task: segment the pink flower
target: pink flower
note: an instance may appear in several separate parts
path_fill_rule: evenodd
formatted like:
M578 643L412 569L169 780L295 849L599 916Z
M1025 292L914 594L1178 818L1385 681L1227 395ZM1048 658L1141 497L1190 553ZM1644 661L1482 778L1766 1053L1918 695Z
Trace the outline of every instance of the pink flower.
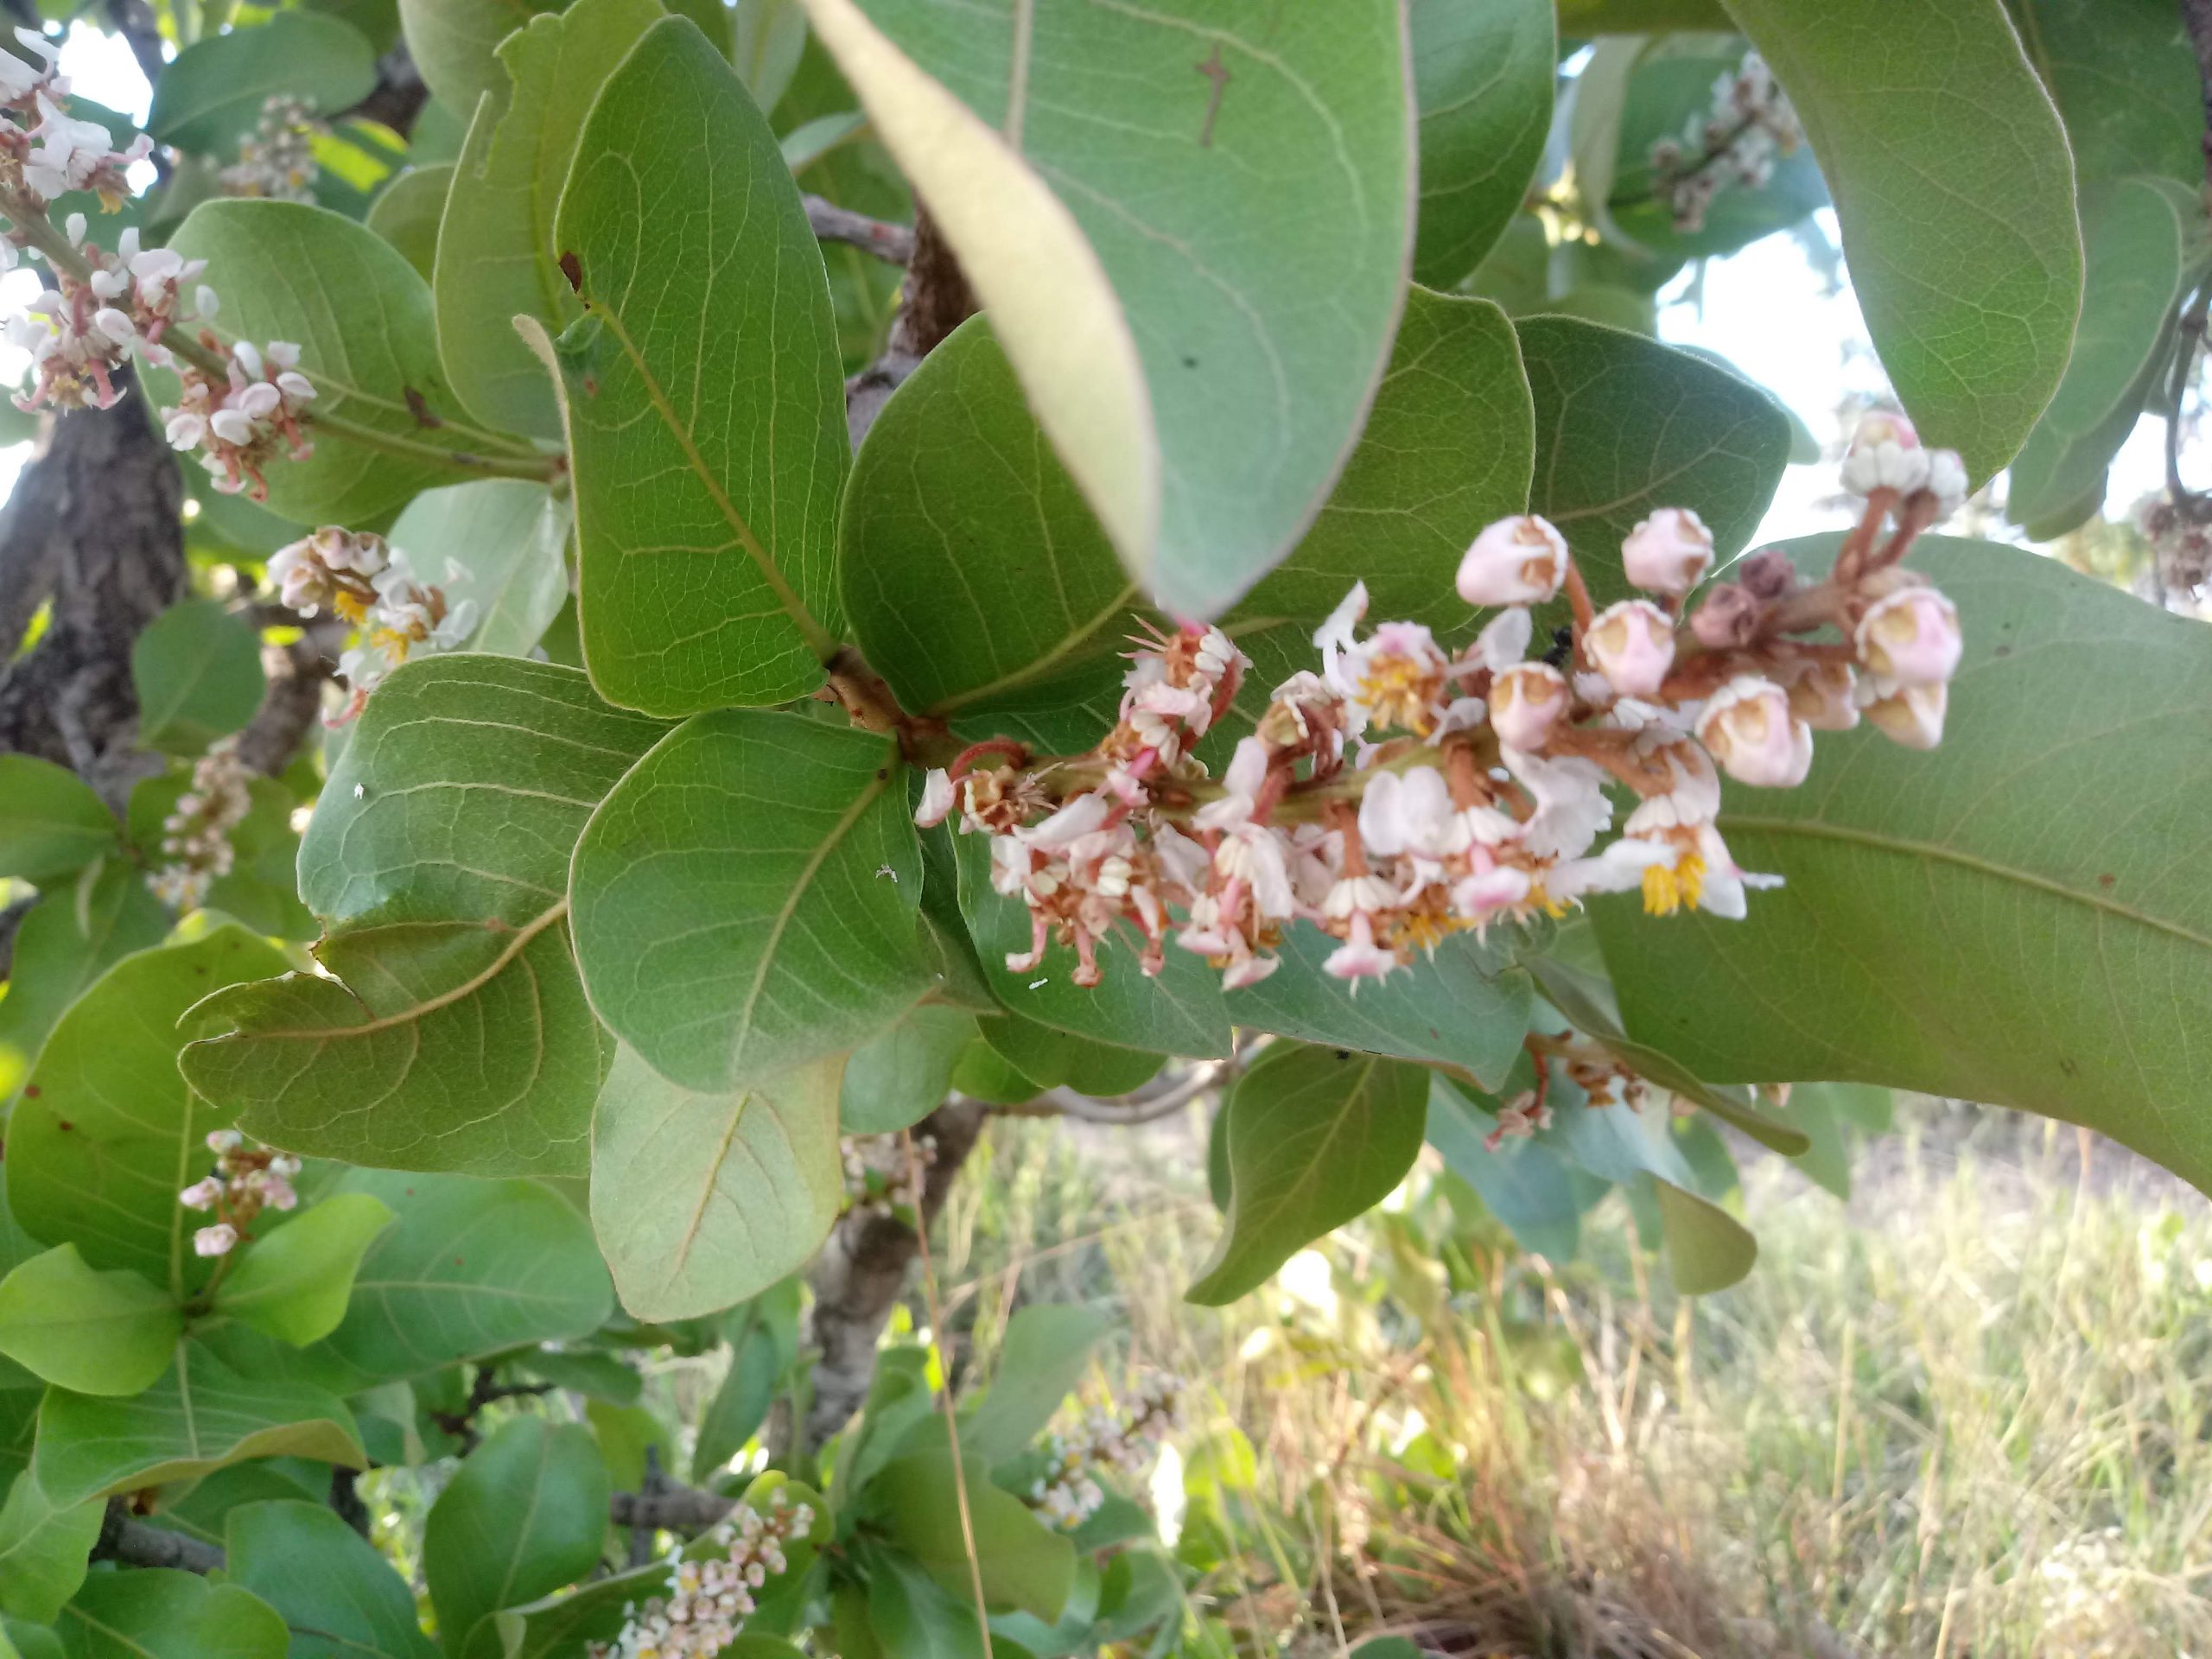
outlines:
M1547 602L1557 594L1567 570L1568 550L1566 539L1556 528L1539 516L1530 514L1497 521L1482 531L1464 556L1456 575L1457 591L1468 604L1478 607L1520 606Z
M1861 617L1853 636L1859 661L1875 676L1907 684L1935 684L1947 682L1956 670L1962 651L1962 635L1955 607L1946 596L1930 587L1906 586L1876 601Z
M1628 600L1614 605L1598 613L1584 637L1585 647L1609 684L1621 696L1644 698L1657 696L1673 664L1675 645L1673 625L1663 611L1647 600Z
M1569 706L1572 693L1564 674L1548 664L1539 662L1518 664L1496 677L1489 694L1490 717L1502 743L1518 750L1541 749Z
M1948 687L1944 684L1903 685L1871 677L1860 681L1859 696L1867 720L1894 741L1910 748L1927 750L1937 747L1942 738L1948 701Z
M1787 695L1775 683L1756 676L1738 676L1708 701L1696 724L1696 735L1720 767L1739 782L1761 787L1793 787L1804 781L1812 759L1811 729L1791 712Z
M194 1240L195 1255L205 1257L219 1256L226 1254L237 1245L239 1236L236 1229L229 1224L219 1224L195 1230Z
M1696 513L1686 508L1661 508L1636 524L1624 542L1622 551L1625 575L1633 585L1649 591L1680 595L1688 592L1703 576L1713 558L1713 535Z
M1352 913L1348 939L1325 959L1323 969L1331 976L1352 982L1356 993L1357 982L1363 979L1382 980L1400 965L1393 951L1377 946L1373 937L1370 916L1363 909Z
M1859 713L1854 696L1856 678L1849 665L1830 662L1815 662L1804 664L1786 686L1792 712L1815 731L1841 731L1853 729L1859 723Z
M915 812L914 820L918 826L924 828L932 827L943 822L953 810L957 792L946 770L940 768L931 768L926 772L919 805Z
M210 1176L182 1190L179 1196L179 1203L187 1208L197 1211L211 1210L220 1200L225 1190L225 1184L216 1177Z

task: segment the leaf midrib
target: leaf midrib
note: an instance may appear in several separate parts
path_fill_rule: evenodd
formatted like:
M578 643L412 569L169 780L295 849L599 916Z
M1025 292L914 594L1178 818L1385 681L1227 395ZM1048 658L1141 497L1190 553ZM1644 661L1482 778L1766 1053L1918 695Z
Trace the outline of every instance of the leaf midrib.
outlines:
M565 897L518 929L489 965L453 988L388 1015L380 1016L359 1025L337 1027L255 1029L251 1034L254 1039L352 1039L413 1023L472 995L511 965L537 935L567 916L569 903Z

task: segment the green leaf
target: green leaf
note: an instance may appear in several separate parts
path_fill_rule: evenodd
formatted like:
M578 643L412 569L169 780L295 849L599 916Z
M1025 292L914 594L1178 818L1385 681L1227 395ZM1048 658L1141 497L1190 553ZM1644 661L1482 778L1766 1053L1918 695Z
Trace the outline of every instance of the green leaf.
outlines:
M610 1484L619 1490L633 1491L642 1487L649 1463L665 1471L677 1465L675 1435L667 1423L652 1410L639 1405L618 1406L594 1400L586 1402L586 1416L606 1466Z
M1274 1047L1239 1079L1227 1103L1226 1144L1232 1182L1223 1236L1186 1297L1203 1305L1225 1305L1259 1287L1294 1252L1377 1204L1402 1181L1422 1146L1428 1075L1414 1065L1284 1043Z
M1074 1574L1074 1548L1065 1536L1053 1530L1014 1496L989 1484L977 1469L965 1479L968 1526L964 1528L957 1504L952 1456L948 1451L931 1451L897 1459L884 1466L868 1487L870 1503L880 1510L888 1535L949 1591L964 1597L970 1592L970 1562L963 1535L972 1528L975 1559L987 1605L1019 1608L1050 1624L1058 1620L1067 1600Z
M231 1122L232 1112L194 1094L177 1072L180 1017L209 991L238 980L282 970L282 954L238 927L226 925L194 942L139 953L116 964L71 1008L54 1031L10 1120L4 1169L10 1207L19 1225L49 1243L72 1243L94 1268L130 1269L178 1295L204 1281L211 1264L192 1255L186 1236L197 1223L177 1202L179 1192L213 1166L205 1135Z
M406 551L420 571L445 574L444 588L449 603L472 601L478 607L478 619L466 649L503 655L528 656L569 597L565 552L573 516L569 502L553 499L544 486L524 480L480 480L425 492L411 502L388 532L391 544Z
M867 1630L854 1630L852 1609L848 1608L839 1630L841 1643L849 1636L859 1637L854 1651L860 1655L880 1654L883 1659L972 1659L982 1651L982 1642L969 1595L956 1595L925 1576L903 1552L871 1552L866 1583Z
M2177 988L2202 982L2212 944L2212 894L2171 874L2192 859L2212 797L2212 741L2194 713L2212 693L2212 638L2115 590L2013 548L1923 537L1914 562L1959 605L1968 653L1952 685L1946 743L1932 758L1891 747L1870 729L1821 740L1808 783L1795 791L1727 791L1719 828L1740 863L1788 878L1739 924L1645 922L1607 904L1594 913L1630 1033L1716 1081L1829 1079L1879 1083L2028 1109L2100 1129L2202 1186L2212 1187L2212 1120ZM1816 565L1835 544L1829 537L1790 546L1802 568Z
M989 984L1006 1007L1038 1023L1106 1043L1153 1052L1212 1058L1230 1052L1230 1028L1218 976L1198 957L1170 945L1160 976L1144 977L1135 951L1111 935L1100 947L1103 981L1089 989L1072 983L1073 951L1052 946L1038 969L1017 974L1005 967L1008 953L1027 953L1032 943L1031 915L1022 899L997 893L990 884L988 837L963 834L956 839L961 903Z
M115 849L118 840L118 823L95 792L73 772L55 764L25 754L0 754L0 874L44 883L70 874Z
M459 1656L479 1620L500 1609L527 1602L585 1576L599 1561L610 1498L607 1471L589 1430L575 1424L550 1424L533 1417L518 1417L503 1425L468 1457L432 1508L423 1530L423 1561L443 1648L448 1655Z
M732 58L756 105L764 111L773 111L795 77L808 36L805 13L798 0L737 0Z
M496 1643L505 1659L564 1659L588 1652L591 1644L613 1643L641 1601L665 1592L671 1568L664 1560L614 1574L499 1611L489 1626L480 1625L474 1646L486 1650ZM721 1650L734 1659L733 1646Z
M480 451L493 439L461 422L439 364L429 286L399 251L365 226L323 208L297 203L230 199L206 202L193 210L169 245L183 257L207 259L205 281L222 296L219 339L282 340L301 345L301 368L317 385L315 415L346 420L394 438L442 448ZM270 510L299 523L371 523L417 492L451 477L442 466L353 444L316 425L311 459L273 463L267 470Z
M296 1347L329 1335L342 1321L362 1257L372 1240L394 1219L391 1210L372 1195L353 1192L326 1198L244 1249L238 1268L219 1287L214 1309Z
M841 1086L839 1120L843 1132L855 1135L890 1134L919 1122L943 1102L960 1055L978 1035L976 1017L963 1011L925 1003L911 1010L882 1035L855 1049L848 1059Z
M88 1556L102 1530L105 1505L93 1500L60 1509L50 1503L36 1480L22 1475L8 1486L6 1502L0 1509L0 1611L13 1618L49 1624L85 1580Z
M1730 22L1719 0L1558 0L1560 35L1570 39L1612 33L1632 33L1659 29L1726 29Z
M359 31L340 20L308 11L281 11L260 25L209 36L181 51L158 76L146 130L158 141L227 162L237 161L237 141L255 132L266 99L279 95L299 99L318 115L332 117L361 102L377 86L376 53Z
M1598 603L1604 604L1629 592L1620 565L1620 543L1636 524L1659 506L1687 506L1697 512L1713 534L1719 560L1739 551L1755 531L1789 461L1789 421L1771 398L1745 380L1695 355L1627 333L1576 320L1536 316L1519 324L1521 346L1535 400L1538 440L1531 507L1565 532Z
M1033 1303L1017 1311L1007 1324L995 1375L982 1402L963 1428L962 1441L988 1464L998 1464L1020 1454L1042 1433L1089 1368L1091 1351L1107 1332L1109 1321L1103 1314L1084 1306Z
M950 17L926 0L808 0L809 17L963 263L1052 441L1132 573L1173 613L1219 612L1288 552L1327 493L1367 413L1400 317L1414 207L1405 22L1395 0L1348 0L1262 17L1184 3L1141 10L1048 0Z
M786 701L815 689L842 626L835 590L836 517L850 454L838 353L821 255L773 136L728 65L688 21L669 18L649 29L607 81L587 121L559 209L556 239L563 261L574 257L587 316L559 341L578 516L584 652L595 683L612 702L666 715ZM669 210L662 181L685 180L680 210Z
M64 1243L19 1265L0 1282L0 1352L50 1382L86 1394L133 1395L149 1386L168 1367L183 1325L181 1309L174 1299L130 1270L101 1272L86 1265L73 1244Z
M514 1363L527 1374L565 1389L617 1405L635 1405L641 1395L643 1382L637 1370L614 1354L588 1350L569 1351L539 1348L523 1351L514 1357Z
M1419 109L1420 194L1413 273L1417 281L1439 288L1452 287L1478 264L1522 207L1550 129L1557 57L1551 0L1510 0L1471 6L1457 0L1414 0L1409 8L1411 54Z
M2204 177L2202 86L2186 30L2165 0L2007 0L2024 45L2060 110L2079 175L2085 182L2135 174L2156 174L2197 189Z
M698 1093L668 1081L626 1046L619 1051L594 1120L593 1223L626 1311L643 1320L679 1319L718 1311L753 1295L804 1263L828 1233L845 1199L837 1131L838 1087L843 1064L837 1057L799 1065L731 1093Z
M7 996L0 999L0 1112L35 1060L54 1024L96 979L123 956L159 944L170 928L169 914L147 891L142 869L126 860L106 861L76 889L48 893L25 915L16 934Z
M1848 1199L1851 1189L1851 1145L1837 1102L1838 1095L1848 1092L1885 1096L1886 1091L1849 1084L1799 1084L1793 1088L1786 1103L1771 1107L1772 1116L1803 1134L1810 1145L1795 1161L1809 1179L1840 1199Z
M726 1092L868 1039L897 1019L931 984L915 935L921 863L896 745L887 738L781 711L730 711L696 717L674 732L637 764L594 813L576 847L570 884L578 960L599 1017L655 1070L691 1090Z
M290 1455L361 1468L365 1463L351 1414L335 1395L302 1383L244 1376L229 1370L198 1343L179 1343L175 1364L149 1390L126 1398L99 1398L51 1388L41 1407L32 1471L57 1507L143 1487L192 1480L243 1459Z
M502 80L495 54L502 40L540 13L558 10L562 0L397 0L407 48L426 85L445 107L465 113L475 110L480 95L496 92Z
M961 1094L995 1106L1019 1106L1034 1099L1042 1092L1039 1085L978 1036L957 1058L950 1077L951 1087Z
M325 1503L273 1501L239 1505L226 1518L226 1573L230 1580L268 1602L293 1630L289 1659L429 1659L438 1651L419 1629L413 1592L379 1551Z
M1091 1040L1041 1025L1020 1015L1008 1013L978 1021L979 1033L987 1042L1039 1088L1067 1087L1079 1094L1104 1098L1131 1093L1160 1072L1165 1056Z
M1792 98L1833 196L1856 296L1890 380L1927 442L1960 450L1974 479L1988 478L2016 454L2056 387L2068 359L2082 295L2082 254L2075 214L2074 169L2063 128L1999 0L1899 0L1874 12L1821 0L1729 0L1730 10Z
M1757 1262L1757 1241L1744 1227L1717 1205L1676 1185L1654 1179L1650 1184L1662 1225L1665 1251L1670 1276L1678 1292L1686 1296L1703 1295L1727 1287L1745 1279Z
M193 1573L168 1569L137 1569L92 1575L55 1622L67 1659L286 1659L289 1637L283 1618L268 1605L235 1585L211 1583Z
M378 193L365 218L366 226L393 246L426 283L433 280L440 228L456 169L453 163L437 163L428 166L410 166Z
M1431 1083L1425 1132L1451 1173L1465 1181L1521 1247L1559 1264L1572 1261L1579 1251L1581 1205L1567 1167L1555 1152L1533 1140L1507 1140L1493 1151L1484 1143L1494 1125L1493 1118L1476 1111L1465 1095L1440 1077Z
M512 658L451 654L407 664L379 687L332 772L300 850L300 893L327 929L315 954L337 979L297 974L227 993L201 1011L201 1030L232 1029L187 1049L182 1065L196 1089L237 1109L251 1132L296 1150L388 1167L455 1169L483 1173L583 1173L590 1113L613 1048L588 1009L569 947L565 891L570 851L591 809L664 728L600 702L581 671Z
M442 359L455 393L475 417L500 428L558 441L563 434L556 394L547 371L512 324L517 314L533 316L552 335L582 315L582 308L555 262L554 216L587 116L606 79L643 32L663 15L658 0L577 0L567 11L532 18L499 45L486 99L475 111L446 202L438 245L441 264L432 278Z
M1322 964L1338 943L1310 925L1287 929L1280 950L1283 966L1259 984L1227 994L1224 1006L1235 1024L1322 1046L1459 1068L1485 1085L1500 1081L1520 1051L1528 1026L1530 989L1526 975L1508 968L1504 957L1466 933L1448 938L1408 969L1354 996L1351 985L1327 974Z
M734 1347L728 1372L700 1419L691 1463L694 1482L710 1479L741 1452L766 1421L775 1395L779 1368L775 1345L765 1331L754 1330Z
M863 249L846 244L822 244L845 370L854 373L875 360L885 346L905 270ZM862 130L794 171L805 190L885 223L912 224L915 211L912 192L891 156L869 130ZM775 128L786 142L811 122L856 111L858 99L819 41L807 36L790 86L773 109ZM796 0L767 0L767 3L802 12Z
M595 1331L613 1310L613 1290L584 1217L556 1194L531 1181L351 1170L334 1185L337 1192L370 1194L394 1211L398 1220L373 1240L359 1264L344 1318L324 1344L368 1382L416 1376L524 1344L575 1339Z
M258 638L252 627L217 600L187 600L162 612L140 633L131 648L131 672L140 706L140 743L168 754L194 756L217 740L242 729L258 710L266 686Z
M2084 187L2083 234L2088 262L2082 315L2070 360L2055 397L2012 465L2005 503L2007 518L2043 535L2073 527L2061 521L2075 502L2090 498L2101 506L2107 467L2168 369L2180 306L2212 264L2203 208L2196 192L2161 179L2130 178Z

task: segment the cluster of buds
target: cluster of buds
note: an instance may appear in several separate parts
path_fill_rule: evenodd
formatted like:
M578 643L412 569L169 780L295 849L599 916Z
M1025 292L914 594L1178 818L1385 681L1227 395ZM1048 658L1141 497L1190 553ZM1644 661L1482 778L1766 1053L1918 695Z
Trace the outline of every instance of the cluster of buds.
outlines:
M1499 521L1477 537L1457 571L1461 599L1498 612L1465 650L1449 652L1419 623L1388 622L1363 637L1363 583L1314 635L1323 665L1281 684L1216 781L1190 748L1230 709L1247 663L1223 633L1200 624L1139 643L1116 726L1090 753L1037 761L1011 739L978 743L926 780L918 818L992 836L994 886L1029 909L1031 947L1006 957L1010 972L1033 972L1054 941L1076 951L1075 983L1099 982L1099 943L1126 923L1147 975L1160 972L1168 941L1209 958L1233 989L1273 973L1282 929L1303 918L1338 941L1325 969L1349 982L1385 977L1453 932L1552 913L1592 893L1638 890L1655 915L1691 907L1738 918L1748 889L1776 881L1740 869L1718 832L1721 774L1758 787L1795 787L1810 768L1814 730L1844 730L1866 718L1897 741L1923 749L1937 741L1962 640L1951 602L1897 563L1964 487L1956 457L1923 455L1917 485L1876 482L1827 581L1807 585L1778 551L1757 556L1688 607L1713 559L1712 537L1693 512L1662 508L1634 527L1621 550L1626 578L1644 594L1597 610L1560 533L1535 515ZM1529 657L1535 607L1565 595L1573 610L1560 663ZM1869 448L1918 448L1909 425L1888 416L1870 422L1845 470L1853 476ZM1609 782L1637 798L1617 839L1592 851L1614 817Z
M226 1255L249 1232L251 1224L265 1208L286 1212L296 1207L298 1197L291 1183L302 1168L299 1158L263 1147L250 1147L238 1131L224 1128L207 1135L207 1147L216 1154L214 1173L182 1190L178 1201L187 1209L215 1214L215 1222L195 1230L194 1252L200 1256Z
M199 451L219 493L247 494L257 503L268 499L264 468L282 452L294 461L308 459L314 451L300 424L317 389L298 368L302 350L296 343L270 340L264 349L241 339L230 346L221 382L195 365L182 368L179 404L162 410L168 442L180 452ZM211 334L202 342L218 349Z
M234 858L229 833L250 811L249 772L238 753L236 737L221 739L194 763L190 786L178 799L163 822L161 849L167 861L149 872L146 883L157 900L181 912L200 907L212 882L230 872Z
M873 1136L842 1136L840 1142L849 1210L887 1219L899 1214L919 1217L929 1170L937 1161L938 1147L934 1135L908 1135L896 1133Z
M187 261L168 249L141 249L137 228L125 229L112 256L88 242L86 216L73 213L65 226L67 239L89 268L82 278L55 268L53 283L6 324L9 341L32 356L35 377L31 390L13 398L19 409L111 407L122 395L112 378L134 345L148 360L167 367L175 362L162 338L176 324L213 315L218 302L213 289L194 282L205 269L205 260ZM12 265L16 244L0 240L0 269ZM194 284L188 308L186 284Z
M2201 498L2191 498L2180 504L2163 493L2145 499L2135 510L2136 524L2149 543L2159 588L2167 593L2190 594L2212 582L2212 523L2207 522Z
M1163 1375L1148 1377L1139 1386L1126 1417L1102 1409L1091 1409L1071 1433L1048 1435L1045 1446L1048 1465L1032 1484L1027 1502L1061 1529L1072 1531L1098 1510L1106 1496L1096 1475L1109 1469L1136 1474L1152 1449L1162 1442L1179 1426L1185 1386L1179 1378Z
M1756 189L1770 180L1777 156L1792 153L1802 140L1802 128L1787 95L1778 86L1763 57L1748 52L1738 69L1715 79L1709 111L1689 118L1682 140L1662 138L1653 144L1648 159L1655 176L1654 193L1669 204L1677 231L1689 235L1702 229L1711 201L1730 183Z
M238 162L222 170L219 181L226 195L308 203L315 201L313 187L321 171L313 149L316 137L326 130L306 101L282 92L264 100L255 133L240 137Z
M589 1643L590 1659L709 1659L734 1641L756 1608L755 1592L787 1570L786 1545L810 1534L815 1519L810 1505L791 1503L780 1488L773 1493L766 1516L742 1503L709 1537L725 1554L697 1561L677 1557L672 1562L667 1594L626 1609L626 1622L615 1642Z
M111 212L130 194L126 169L151 155L152 139L141 133L122 151L112 149L110 132L101 124L69 117L61 102L69 93L69 80L58 73L59 46L33 29L18 27L14 36L35 57L35 62L0 51L0 111L9 118L0 121L0 209L13 218L25 200L38 209L72 191L92 191Z
M308 617L327 607L360 630L358 642L340 654L339 671L348 685L348 698L327 720L334 727L355 718L375 687L412 654L456 649L476 626L477 607L474 600L450 601L444 588L422 582L405 553L374 534L326 526L270 555L266 571L282 602ZM459 581L461 572L448 568L448 582Z

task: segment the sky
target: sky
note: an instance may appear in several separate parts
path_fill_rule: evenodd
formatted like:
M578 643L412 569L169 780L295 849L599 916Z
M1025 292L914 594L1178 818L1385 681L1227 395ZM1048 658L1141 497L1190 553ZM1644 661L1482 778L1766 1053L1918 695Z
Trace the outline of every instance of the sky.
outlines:
M1859 406L1887 391L1846 278L1836 292L1794 237L1776 234L1727 258L1709 263L1694 293L1688 273L1661 296L1661 338L1717 351L1790 406L1824 444L1841 438L1838 410ZM150 99L148 86L121 39L90 27L73 28L62 52L62 67L81 94L143 121ZM1789 467L1756 539L1770 541L1838 527L1833 464ZM2106 511L2120 515L2163 484L2163 423L2148 419L2139 423L2113 466ZM20 269L0 281L0 308L18 310L41 286L37 274ZM29 454L29 444L0 447L0 499L3 499ZM0 383L19 384L29 365L26 353L0 342ZM1832 245L1837 238L1834 214L1823 209L1821 221Z

